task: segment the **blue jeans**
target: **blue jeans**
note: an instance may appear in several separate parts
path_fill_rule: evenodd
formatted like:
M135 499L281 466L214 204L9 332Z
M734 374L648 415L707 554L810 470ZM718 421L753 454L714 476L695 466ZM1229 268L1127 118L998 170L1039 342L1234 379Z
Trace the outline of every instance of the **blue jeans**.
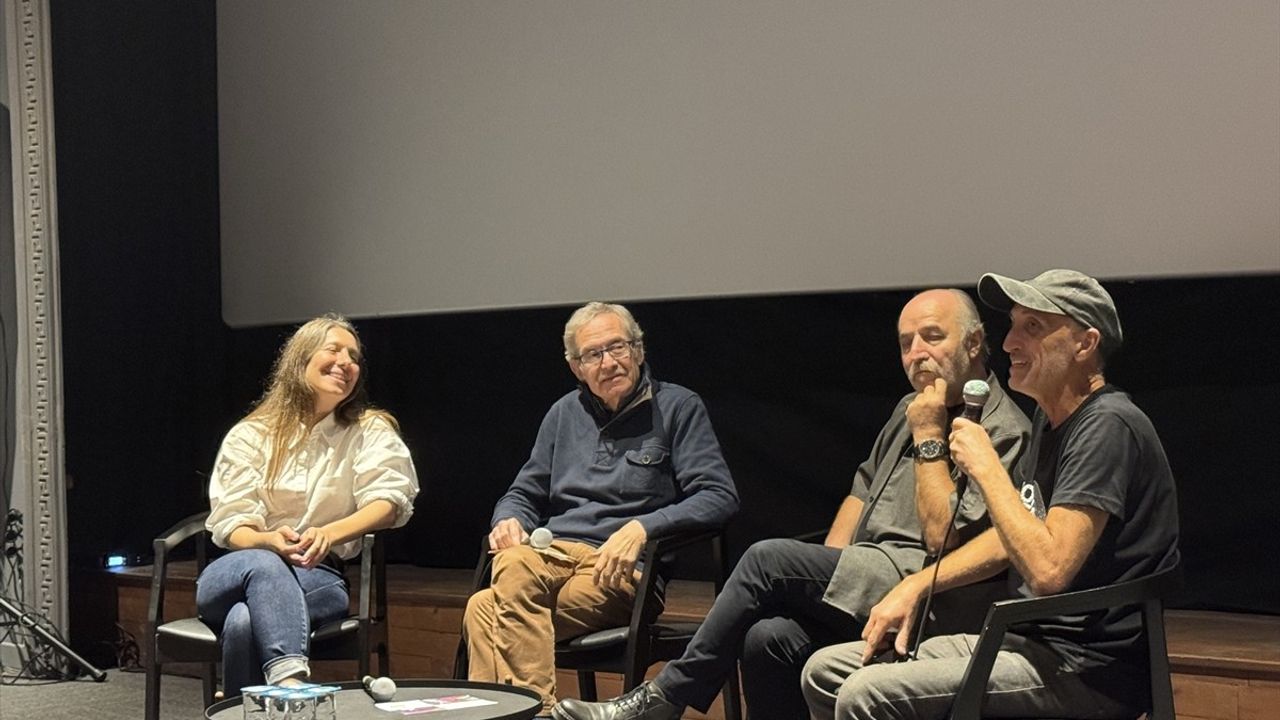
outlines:
M347 615L349 597L345 579L335 570L323 565L308 569L292 566L274 552L260 548L231 552L210 563L197 580L196 600L199 618L213 629L222 639L224 690L227 697L238 695L241 687L266 682L274 683L296 675L310 676L307 658L310 629Z

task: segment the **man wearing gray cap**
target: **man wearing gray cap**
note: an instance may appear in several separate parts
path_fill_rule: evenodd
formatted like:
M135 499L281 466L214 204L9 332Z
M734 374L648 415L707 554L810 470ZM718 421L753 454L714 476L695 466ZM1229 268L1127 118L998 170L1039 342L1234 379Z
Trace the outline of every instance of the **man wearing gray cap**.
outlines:
M1082 590L1137 579L1177 563L1177 506L1172 476L1162 446L1149 420L1125 394L1104 380L1105 361L1122 343L1122 330L1112 299L1096 280L1074 270L1050 270L1026 282L988 273L978 283L982 301L1011 315L1011 329L1003 344L1011 359L1010 386L1038 403L1030 446L1012 475L1001 468L983 428L962 418L954 420L949 441L952 460L980 488L1000 542L990 562L1009 564L1010 591L1025 597ZM1017 626L1007 635L989 680L984 713L994 716L1047 717L1132 717L1147 707L1147 661L1138 608L1129 607L1083 616L1067 616ZM819 650L804 668L802 687L814 718L945 717L962 680L976 636L954 635L925 640L915 661L884 664L868 662L876 650L858 642Z

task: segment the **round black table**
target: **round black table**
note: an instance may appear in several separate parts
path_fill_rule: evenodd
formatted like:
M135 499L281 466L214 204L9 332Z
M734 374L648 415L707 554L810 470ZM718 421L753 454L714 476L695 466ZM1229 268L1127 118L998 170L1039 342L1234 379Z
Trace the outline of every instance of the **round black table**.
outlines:
M513 686L457 680L396 680L397 690L393 701L437 698L446 696L467 694L480 699L495 701L496 704L428 714L441 720L531 720L542 708L540 696L532 690ZM359 682L329 683L342 689L334 694L337 720L393 720L400 715L379 710ZM205 711L206 720L243 720L242 698L236 697L213 704Z

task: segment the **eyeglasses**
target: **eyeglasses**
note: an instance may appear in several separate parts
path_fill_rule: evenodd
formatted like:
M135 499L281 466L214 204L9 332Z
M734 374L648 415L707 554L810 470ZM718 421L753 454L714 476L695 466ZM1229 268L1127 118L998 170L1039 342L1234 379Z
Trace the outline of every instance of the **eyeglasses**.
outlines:
M641 346L641 341L632 340L614 342L603 348L592 349L583 352L575 358L584 366L593 366L601 363L606 352L617 361L630 357L633 349Z

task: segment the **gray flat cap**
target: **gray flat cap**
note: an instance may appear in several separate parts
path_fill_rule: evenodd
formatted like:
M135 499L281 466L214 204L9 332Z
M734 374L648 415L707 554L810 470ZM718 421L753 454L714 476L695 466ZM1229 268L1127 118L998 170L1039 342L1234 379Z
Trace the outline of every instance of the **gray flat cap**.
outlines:
M1114 303L1108 292L1093 278L1075 270L1051 269L1026 282L991 273L983 274L978 284L978 293L983 302L995 309L1008 312L1015 303L1034 310L1067 316L1088 327L1097 329L1100 333L1103 356L1107 356L1120 347L1123 340L1122 329Z

